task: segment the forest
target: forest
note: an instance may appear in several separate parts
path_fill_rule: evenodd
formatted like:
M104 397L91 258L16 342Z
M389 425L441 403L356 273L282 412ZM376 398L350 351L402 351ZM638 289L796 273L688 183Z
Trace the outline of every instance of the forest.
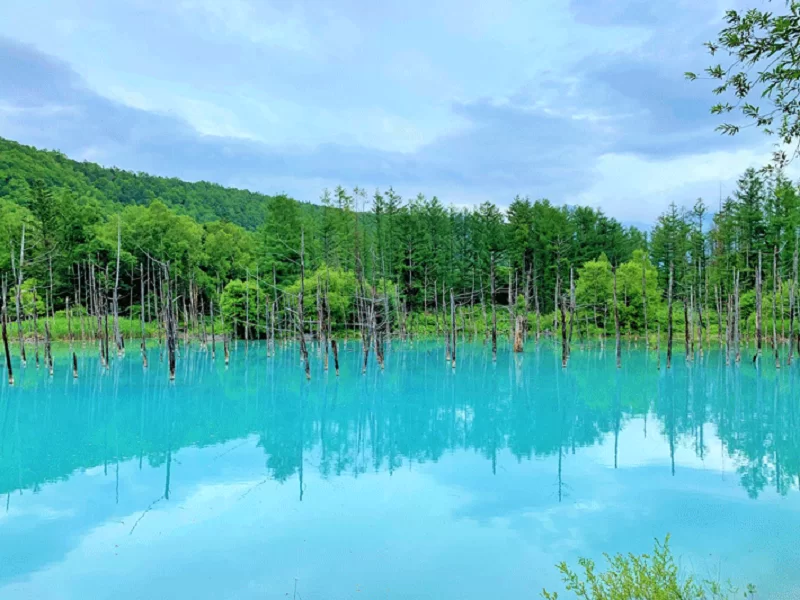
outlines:
M266 196L206 183L191 183L106 168L2 140L0 146L0 276L3 282L3 313L10 337L19 339L104 337L100 314L112 317L113 338L121 351L125 335L168 336L173 320L175 336L207 339L209 329L247 339L368 330L376 344L387 337L432 334L467 335L496 340L497 330L508 333L517 351L529 336L561 335L565 349L574 337L600 341L612 335L644 338L654 345L667 335L670 356L673 336L689 348L719 341L741 359L740 340L772 344L777 362L780 342L786 343L790 361L797 332L798 231L800 227L797 186L778 172L745 171L731 196L720 199L715 211L700 198L689 209L671 204L647 232L628 227L597 209L516 196L505 209L491 202L468 208L421 194L404 199L391 189L369 192L363 188L324 190L317 204L301 203L285 195Z

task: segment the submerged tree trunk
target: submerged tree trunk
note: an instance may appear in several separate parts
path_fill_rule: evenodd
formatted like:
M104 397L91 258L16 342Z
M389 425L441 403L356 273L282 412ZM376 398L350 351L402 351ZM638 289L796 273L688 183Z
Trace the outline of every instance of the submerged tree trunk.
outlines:
M336 376L339 376L339 364L338 345L336 339L331 339L331 349L333 354L334 360L334 364Z

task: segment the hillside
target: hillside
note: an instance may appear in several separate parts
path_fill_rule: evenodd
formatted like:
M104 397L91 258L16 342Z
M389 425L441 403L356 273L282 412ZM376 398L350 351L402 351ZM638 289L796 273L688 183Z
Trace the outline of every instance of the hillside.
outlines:
M228 187L203 181L192 183L173 178L160 177L113 168L106 168L94 163L75 161L56 151L45 151L0 138L0 198L6 197L18 203L24 203L29 185L36 180L42 180L49 188L66 189L79 196L93 198L110 209L115 205L146 205L157 198L180 214L189 215L200 223L223 219L252 230L264 221L264 206L271 196Z

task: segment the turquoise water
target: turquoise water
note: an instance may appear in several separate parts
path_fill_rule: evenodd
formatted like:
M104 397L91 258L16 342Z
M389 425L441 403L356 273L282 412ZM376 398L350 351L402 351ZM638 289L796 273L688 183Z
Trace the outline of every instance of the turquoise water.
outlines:
M518 357L501 350L495 365L483 345L460 347L457 371L446 366L440 344L393 345L383 373L373 366L362 377L358 347L353 342L343 350L341 377L323 373L315 352L311 383L306 382L295 347L288 347L269 360L262 345L238 346L226 370L220 351L215 362L198 349L182 352L175 385L170 385L156 350L145 373L136 351L102 372L91 348L82 352L80 380L74 381L64 355L57 356L55 376L16 364L17 387L0 386L0 598L300 598L304 600L360 598L480 599L537 597L542 587L559 588L554 562L618 551L642 552L668 532L682 565L703 576L755 583L768 598L800 598L800 493L800 365L776 371L766 359L760 373L749 364L726 369L722 355L713 351L687 368L681 357L671 371L657 370L655 356L636 349L625 351L622 370L615 370L613 352L576 351L567 370L561 370L558 350L545 344Z

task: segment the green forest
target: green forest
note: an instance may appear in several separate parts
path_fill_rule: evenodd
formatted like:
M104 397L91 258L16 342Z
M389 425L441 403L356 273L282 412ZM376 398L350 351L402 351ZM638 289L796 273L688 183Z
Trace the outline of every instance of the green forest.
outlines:
M626 226L596 208L556 204L546 199L512 198L506 210L491 202L467 209L423 194L404 199L392 190L324 189L317 204L302 203L284 195L268 196L206 183L192 183L107 168L3 140L0 144L0 248L0 275L6 283L6 311L10 328L18 316L26 336L41 329L35 315L49 315L53 336L65 338L64 313L71 298L71 316L95 311L99 294L106 298L99 306L115 305L120 317L142 322L149 336L157 330L164 304L157 265L168 265L180 332L198 334L214 304L218 326L250 338L267 337L269 319L278 319L278 330L314 332L320 295L324 291L329 330L353 329L364 321L363 298L370 297L382 332L401 335L439 332L447 327L487 338L491 311L500 331L511 331L518 316L523 337L556 333L560 325L569 325L569 337L596 339L615 334L654 338L674 329L677 340L690 344L738 339L791 340L796 333L799 205L797 186L778 171L743 173L734 192L713 208L700 198L688 209L671 204L647 232ZM304 312L293 311L302 287Z

